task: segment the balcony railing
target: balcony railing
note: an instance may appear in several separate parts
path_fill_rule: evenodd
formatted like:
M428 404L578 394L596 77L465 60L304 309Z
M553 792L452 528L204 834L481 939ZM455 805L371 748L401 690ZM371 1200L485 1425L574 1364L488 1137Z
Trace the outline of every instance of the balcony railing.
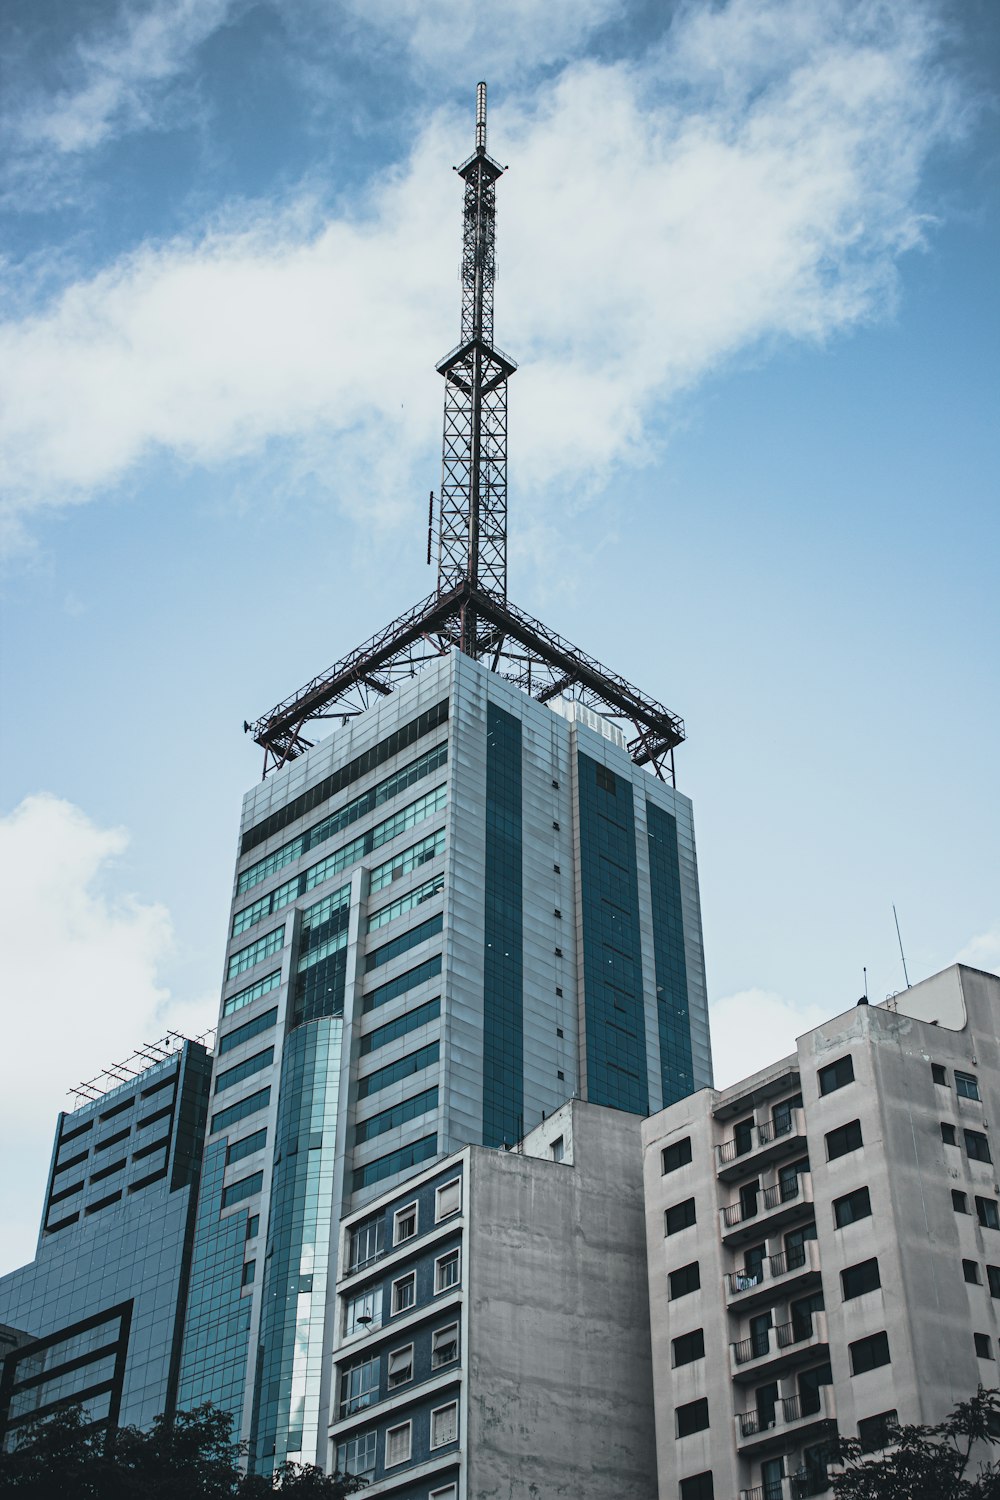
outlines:
M726 1273L726 1282L730 1296L753 1290L767 1281L776 1279L796 1270L804 1268L818 1270L818 1261L814 1240L795 1245L788 1250L765 1258L759 1263L740 1271Z
M741 1438L746 1439L771 1430L781 1425L787 1425L809 1417L825 1415L826 1403L823 1396L823 1387L816 1390L776 1399L774 1404L737 1414Z
M774 1110L771 1119L751 1128L746 1134L735 1136L717 1146L719 1165L727 1165L793 1132L796 1127L796 1107L789 1106L785 1107L780 1106Z
M794 1179L790 1178L738 1202L725 1206L721 1212L723 1226L728 1229L796 1200L804 1196L803 1173L796 1173Z

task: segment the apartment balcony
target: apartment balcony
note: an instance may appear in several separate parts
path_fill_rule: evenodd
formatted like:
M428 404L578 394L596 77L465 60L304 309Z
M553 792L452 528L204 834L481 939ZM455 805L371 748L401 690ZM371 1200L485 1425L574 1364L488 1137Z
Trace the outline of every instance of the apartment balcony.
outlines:
M774 1112L772 1119L752 1128L749 1139L734 1137L716 1146L717 1176L722 1180L730 1180L764 1168L806 1148L805 1116L801 1108L783 1109L779 1106Z
M811 1173L797 1173L793 1180L777 1184L742 1200L726 1206L720 1210L722 1240L725 1245L734 1245L772 1233L811 1216L813 1201L813 1187Z
M815 1391L778 1399L772 1407L753 1409L735 1415L737 1449L744 1457L786 1447L790 1444L806 1443L828 1431L835 1417L835 1400L832 1386L823 1386Z
M773 1482L739 1490L739 1500L806 1500L810 1497L828 1493L832 1486L832 1480L828 1475L808 1474L804 1476L783 1476L777 1483Z
M766 1378L775 1378L826 1353L828 1348L828 1334L826 1313L819 1311L813 1313L810 1319L791 1321L768 1329L763 1336L750 1337L730 1345L732 1379L737 1382L757 1382Z
M820 1282L819 1250L816 1241L811 1240L788 1251L764 1258L760 1265L747 1270L726 1273L725 1280L728 1306L733 1310L769 1304L781 1297Z

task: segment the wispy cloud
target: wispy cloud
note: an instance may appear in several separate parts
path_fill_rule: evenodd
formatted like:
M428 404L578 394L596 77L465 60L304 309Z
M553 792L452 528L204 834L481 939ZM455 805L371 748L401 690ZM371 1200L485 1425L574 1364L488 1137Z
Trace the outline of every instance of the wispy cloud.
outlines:
M830 1018L830 1013L813 1003L794 1003L775 992L752 988L717 1000L710 1008L710 1019L715 1087L725 1088L795 1052L797 1038Z
M937 64L938 27L926 8L833 0L790 6L780 0L733 0L728 6L682 11L663 45L639 63L573 62L542 96L509 96L493 114L493 140L515 167L503 184L497 338L523 360L511 392L517 485L525 489L599 483L612 464L642 459L661 406L736 355L778 339L821 340L892 309L899 257L924 234L918 191L928 156L962 124L952 82ZM321 451L331 487L346 491L363 475L363 504L391 517L404 491L423 487L439 394L427 371L456 321L454 281L441 273L457 256L458 204L448 164L468 141L469 121L442 110L428 119L408 159L373 185L351 213L318 226L307 213L279 216L263 207L251 223L142 250L65 290L32 316L0 325L0 479L12 528L30 510L86 499L115 484L144 456L163 450L200 464L219 464L279 440Z
M0 989L7 998L3 1076L0 1091L0 1137L18 1143L17 1160L9 1165L7 1201L0 1239L0 1271L31 1257L57 1111L73 1106L64 1091L170 1027L203 1029L214 1021L215 1004L176 1005L159 976L175 941L169 913L161 904L141 901L126 891L118 863L129 842L125 830L101 828L68 801L36 794L0 821L0 869L4 874L0 903Z

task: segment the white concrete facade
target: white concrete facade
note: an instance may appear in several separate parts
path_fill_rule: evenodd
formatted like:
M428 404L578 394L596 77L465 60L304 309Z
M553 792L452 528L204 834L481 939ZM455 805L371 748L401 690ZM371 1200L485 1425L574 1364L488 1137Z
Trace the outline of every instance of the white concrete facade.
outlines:
M1000 978L956 964L879 1006L860 1005L799 1038L796 1053L722 1091L701 1090L643 1124L647 1238L660 1500L785 1500L829 1490L822 1448L835 1423L842 1435L873 1439L888 1413L902 1423L936 1422L981 1384L999 1385L1000 1195L995 1128L1000 1119Z

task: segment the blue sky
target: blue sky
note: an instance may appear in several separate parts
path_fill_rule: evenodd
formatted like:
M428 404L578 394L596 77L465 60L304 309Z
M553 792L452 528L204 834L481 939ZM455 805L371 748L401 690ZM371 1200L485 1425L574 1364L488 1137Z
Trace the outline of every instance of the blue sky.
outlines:
M696 803L707 962L721 1082L782 1053L796 1033L856 1001L866 964L873 999L903 985L891 905L897 903L911 979L956 959L1000 968L997 646L997 75L1000 16L989 0L898 5L865 0L743 0L684 6L641 0L177 0L7 1L0 24L0 255L0 488L5 630L3 764L5 1078L0 1092L9 1202L0 1270L31 1255L52 1126L70 1086L169 1026L199 1032L215 1020L240 798L261 767L241 727L431 589L422 555L426 492L438 483L441 385L432 367L457 337L460 197L451 168L469 151L475 81L490 80L490 148L511 169L500 185L496 339L521 362L510 389L511 597L687 719L677 778Z

